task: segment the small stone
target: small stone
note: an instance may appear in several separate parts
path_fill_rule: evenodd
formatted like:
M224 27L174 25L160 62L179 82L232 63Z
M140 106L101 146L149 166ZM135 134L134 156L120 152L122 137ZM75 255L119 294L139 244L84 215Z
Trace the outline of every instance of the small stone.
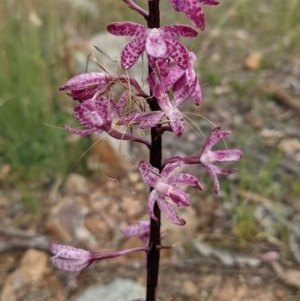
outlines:
M300 140L295 138L287 138L285 139L284 139L279 143L278 148L282 151L287 155L294 157L294 159L300 162Z
M254 52L250 54L249 55L245 61L245 67L250 70L256 70L261 66L262 54L258 52Z
M83 176L79 174L73 173L69 175L65 184L65 188L68 193L77 194L88 194L89 192L89 187L87 179Z
M29 249L22 257L19 269L22 269L25 273L26 271L27 278L26 276L26 281L33 283L41 279L41 278L44 274L45 273L48 261L48 257L46 253L32 249Z
M78 197L66 197L62 198L58 204L53 208L46 225L47 234L53 239L57 240L61 242L71 242L75 240L82 242L87 242L95 245L95 238L90 231L86 228L85 221L86 216L90 213L90 207L86 204L87 200L83 197L76 196Z
M187 295L191 297L191 296L195 296L198 295L198 287L192 282L188 280L184 282L183 285L186 296Z
M275 291L275 295L277 299L283 299L285 296L285 294L283 290L281 289L276 289Z
M2 291L0 300L11 301L24 300L25 296L36 283L41 280L45 273L47 268L48 258L47 254L43 252L32 249L29 249L23 256L21 260L20 265L16 270L9 274L4 283Z
M70 300L75 301L90 301L94 300L117 301L127 301L143 299L145 294L145 288L138 283L130 279L117 279L110 284L105 286L96 285L88 288L82 292L77 296Z
M129 181L132 183L138 183L136 182L141 181L141 178L140 173L136 172L130 172L128 175Z

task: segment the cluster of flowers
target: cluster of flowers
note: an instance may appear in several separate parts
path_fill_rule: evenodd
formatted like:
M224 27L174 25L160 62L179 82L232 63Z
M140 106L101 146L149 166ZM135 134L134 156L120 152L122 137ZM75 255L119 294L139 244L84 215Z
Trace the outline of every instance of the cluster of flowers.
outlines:
M179 108L187 99L192 99L195 105L199 106L202 100L200 84L193 67L197 57L176 39L180 37L195 37L198 33L198 29L203 30L205 26L205 17L200 4L215 5L219 3L214 0L169 0L176 11L184 12L195 27L184 25L166 25L160 28L148 28L140 24L129 22L116 22L109 25L107 29L112 34L119 36L132 36L133 40L126 45L121 54L121 66L126 70L132 67L142 54L146 55L151 71L147 79L150 93L145 92L136 80L126 75L115 76L96 72L87 73L76 76L68 81L60 90L70 90L69 94L78 104L74 110L75 117L85 129L77 129L65 126L68 131L80 135L87 135L104 131L109 135L117 139L135 141L151 147L151 142L143 138L133 134L128 129L136 127L140 130L146 130L155 127L162 133L166 131L173 132L176 137L180 137L184 132L184 118ZM237 169L226 170L213 163L236 161L241 158L242 153L239 149L211 150L217 143L230 135L230 131L223 131L217 126L207 138L200 152L194 156L176 156L165 159L162 163L163 167L161 171L144 161L139 162L138 166L143 180L152 189L148 199L148 210L152 219L157 220L153 210L156 202L165 218L176 225L185 225L185 220L177 216L176 207L185 207L190 205L189 194L179 188L186 185L202 190L202 185L195 176L187 173L175 173L183 164L198 164L204 167L212 177L215 193L219 193L220 187L217 175L229 175ZM71 271L79 271L91 264L95 260L116 257L136 251L148 251L145 247L116 252L107 252L95 253L55 244L51 244L50 249L55 255L52 259L53 264L59 268ZM147 240L149 223L141 223L136 227L124 232L128 237L134 228L138 235ZM132 0L123 0L130 7L146 17L148 13L141 8ZM123 89L120 97L116 99L112 96L111 89L118 84ZM159 107L156 111L150 109L154 97Z

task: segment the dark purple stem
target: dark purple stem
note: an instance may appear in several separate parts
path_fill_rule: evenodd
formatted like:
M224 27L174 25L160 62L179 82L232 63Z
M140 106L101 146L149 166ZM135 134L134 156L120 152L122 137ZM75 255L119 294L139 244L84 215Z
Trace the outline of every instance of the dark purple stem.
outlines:
M161 245L160 238L160 210L156 202L154 209L154 213L157 218L157 221L150 218L150 229L149 246L149 250L147 254L147 282L146 301L156 301L156 296L158 283L159 267L160 253L159 246ZM161 160L162 162L162 136L161 132L160 125L156 125L158 126L151 128L151 135L150 158L150 164L160 170L162 169ZM159 0L149 1L149 14L147 20L148 28L160 28ZM152 111L156 111L160 110L160 108L155 97L153 95L151 90L149 104ZM152 69L149 66L149 75Z

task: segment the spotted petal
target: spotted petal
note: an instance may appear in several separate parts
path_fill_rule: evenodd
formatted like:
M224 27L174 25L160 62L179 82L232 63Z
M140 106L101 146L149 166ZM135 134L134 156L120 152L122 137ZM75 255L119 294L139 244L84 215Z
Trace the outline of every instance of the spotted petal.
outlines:
M151 187L155 187L156 184L159 177L159 170L148 163L149 162L144 161L140 161L138 165L139 169L140 172L143 180L147 185Z
M119 36L135 36L140 32L144 32L148 29L146 27L137 23L131 22L114 22L107 26L107 29L111 34Z
M142 130L147 129L148 129L157 125L161 120L164 114L161 110L156 112L138 112L129 114L124 116L119 120L118 124L121 125L126 125L130 126L133 125L138 124L138 128Z
M169 183L175 185L186 185L198 188L198 189L202 190L202 186L201 184L196 177L190 174L184 173L179 174L173 175L169 177Z
M167 51L170 57L175 60L178 65L179 66L183 69L186 69L188 64L189 57L187 49L180 43L174 39L168 39L167 41L166 39L167 49L168 47Z
M160 199L158 199L158 205L165 218L172 223L178 225L182 226L186 224L185 220L181 218L179 218L175 209L174 206L173 206L165 201Z
M139 39L137 38L136 38L126 45L121 54L121 63L123 68L128 69L134 65L137 61L139 57L143 52L145 49L145 43Z
M176 25L167 25L162 27L162 31L163 30L165 34L169 34L173 36L174 37L196 37L198 34L196 30L192 27L187 25L180 25L174 24Z
M109 84L110 78L111 77L103 73L93 72L88 73L84 73L76 76L67 81L67 83L59 89L61 91L70 90L70 96L75 100L82 102L88 99L92 99L98 90L105 89Z

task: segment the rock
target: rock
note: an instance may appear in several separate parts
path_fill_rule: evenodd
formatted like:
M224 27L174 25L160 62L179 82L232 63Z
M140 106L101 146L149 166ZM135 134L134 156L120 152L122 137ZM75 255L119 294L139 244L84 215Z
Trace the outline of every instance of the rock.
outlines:
M32 249L29 249L23 256L20 263L20 267L15 270L7 277L4 283L3 288L1 295L1 301L13 301L24 300L24 298L28 293L33 285L34 285L41 280L45 273L47 268L48 256L43 252Z
M291 157L296 161L300 162L300 140L295 138L286 138L281 141L278 146L279 150L283 151L285 154Z
M245 63L245 67L248 69L253 71L259 69L261 65L262 58L262 54L259 52L253 52L246 58Z
M46 225L47 234L52 237L52 238L61 242L78 242L87 243L93 245L97 244L95 238L91 233L86 227L85 223L85 219L90 210L87 204L86 205L87 199L80 197L65 197L60 200L58 205L53 208L48 221Z
M132 280L128 279L118 279L108 285L104 286L97 285L88 288L82 292L77 296L70 301L91 301L95 300L116 301L129 301L139 299L144 297L145 293L145 288L138 283Z
M68 177L64 186L65 189L67 193L72 194L88 194L89 192L89 185L87 179L83 176L79 174L73 173L71 173Z
M192 282L188 280L186 280L185 282L184 280L183 287L184 291L187 296L191 297L199 295L198 286L197 286Z

